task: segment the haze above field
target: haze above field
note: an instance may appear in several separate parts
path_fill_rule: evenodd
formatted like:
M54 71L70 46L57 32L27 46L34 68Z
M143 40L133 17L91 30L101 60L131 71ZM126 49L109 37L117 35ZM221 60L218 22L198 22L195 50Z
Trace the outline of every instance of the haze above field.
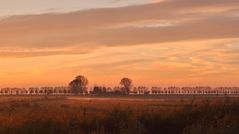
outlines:
M233 0L157 0L87 0L83 1L75 0L49 0L45 1L35 0L11 0L7 1L0 1L0 86L29 86L52 85L67 85L77 74L83 74L90 80L90 84L94 84L117 85L122 77L127 76L134 80L134 85L169 85L173 84L178 85L214 85L218 86L222 85L239 86L239 30L238 26L239 22L239 0Z

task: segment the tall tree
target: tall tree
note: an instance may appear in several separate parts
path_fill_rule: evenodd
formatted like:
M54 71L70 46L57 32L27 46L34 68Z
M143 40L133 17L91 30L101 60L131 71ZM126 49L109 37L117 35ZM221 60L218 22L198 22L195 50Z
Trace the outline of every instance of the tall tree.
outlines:
M69 83L70 88L72 92L72 93L76 94L80 94L78 93L82 94L87 92L88 79L84 76L80 75L78 76L73 80Z
M123 93L128 94L130 93L130 89L132 88L132 80L129 78L125 78L127 77L123 78L122 78L120 82L121 85L123 86L122 91Z

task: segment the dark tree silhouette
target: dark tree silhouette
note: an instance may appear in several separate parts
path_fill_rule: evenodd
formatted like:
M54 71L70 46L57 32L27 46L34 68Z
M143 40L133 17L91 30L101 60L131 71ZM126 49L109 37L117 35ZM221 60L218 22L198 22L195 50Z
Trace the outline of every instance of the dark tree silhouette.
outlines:
M72 92L72 93L76 94L80 94L78 93L82 94L87 92L86 89L87 91L88 79L84 76L80 75L78 76L73 80L69 83L70 88Z
M107 90L106 92L107 88L103 86L95 86L93 89L92 93L95 94L106 94L107 92Z
M120 82L121 85L123 86L122 91L124 94L129 94L130 92L131 87L132 89L132 80L128 78L124 77L126 78L122 78Z

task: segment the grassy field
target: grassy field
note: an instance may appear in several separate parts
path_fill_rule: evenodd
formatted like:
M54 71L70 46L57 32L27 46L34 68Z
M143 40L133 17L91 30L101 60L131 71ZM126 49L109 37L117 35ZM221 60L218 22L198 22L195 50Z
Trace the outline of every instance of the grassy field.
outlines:
M171 96L165 96L145 97L141 96L107 97L81 97L71 96L65 97L47 96L0 96L0 133L3 134L79 134L95 134L99 133L114 134L175 134L181 133L188 134L199 134L203 133L220 134L237 134L239 131L239 99L236 97L232 98L226 97L189 97L183 96L179 97Z

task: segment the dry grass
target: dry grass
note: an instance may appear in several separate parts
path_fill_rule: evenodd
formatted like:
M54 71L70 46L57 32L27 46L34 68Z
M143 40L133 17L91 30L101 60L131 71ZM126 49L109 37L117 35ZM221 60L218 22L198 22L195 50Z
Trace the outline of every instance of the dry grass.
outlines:
M164 125L171 127L174 127L176 133L180 131L187 133L196 133L200 127L208 127L208 125L204 126L203 122L210 120L216 120L216 124L224 127L226 122L239 123L238 115L234 117L234 112L238 110L234 106L239 103L239 98L205 98L183 97L179 98L171 97L156 97L152 98L136 97L119 97L115 98L111 97L59 97L52 96L50 97L36 96L31 97L27 96L0 96L0 133L50 133L96 133L140 133L157 133L160 129L157 128L162 126L162 132L168 133L166 132L175 133L170 131L163 131L168 129ZM206 114L210 115L214 113L217 117L217 110L221 110L223 109L228 110L223 113L219 113L217 119L212 119L202 114ZM156 128L147 127L150 124ZM204 120L198 118L199 116L206 119ZM185 125L177 125L178 124L187 124ZM213 128L209 127L208 131ZM158 126L154 126L154 124L158 124ZM210 130L210 131L214 132L216 131ZM118 131L113 131L118 129Z

